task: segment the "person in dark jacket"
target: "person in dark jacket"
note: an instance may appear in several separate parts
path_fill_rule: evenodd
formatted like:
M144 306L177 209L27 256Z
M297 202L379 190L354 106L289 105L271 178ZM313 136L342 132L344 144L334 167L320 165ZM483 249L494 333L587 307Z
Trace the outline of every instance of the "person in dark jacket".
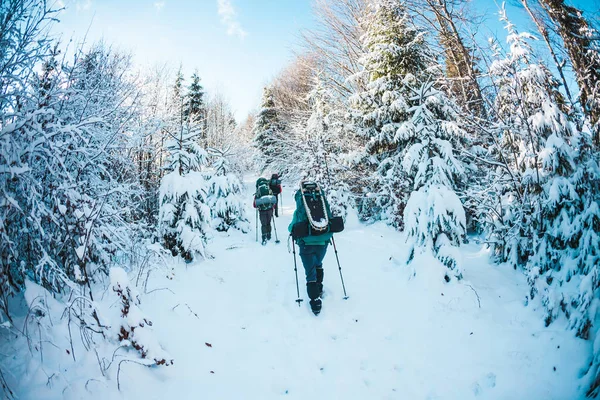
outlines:
M275 174L272 174L270 182L269 181L269 186L271 190L277 201L274 207L275 218L276 217L278 217L279 197L279 196L282 192L281 181L278 174L274 173Z
M272 229L271 222L273 219L273 212L276 205L276 199L268 185L269 181L265 178L259 178L256 183L256 187L257 189L253 201L253 207L258 209L261 225L262 243L264 246L271 237L271 233Z
M296 239L299 249L299 254L305 270L307 291L312 311L317 315L321 312L322 305L323 281L324 275L323 262L327 249L333 234L328 232L317 235L310 235ZM296 206L288 231L291 232L296 223L305 222L309 220L307 213L303 196L315 196L314 192L304 188L304 182L301 182L301 188L294 194ZM329 219L333 218L324 191L320 191L325 205L325 210Z

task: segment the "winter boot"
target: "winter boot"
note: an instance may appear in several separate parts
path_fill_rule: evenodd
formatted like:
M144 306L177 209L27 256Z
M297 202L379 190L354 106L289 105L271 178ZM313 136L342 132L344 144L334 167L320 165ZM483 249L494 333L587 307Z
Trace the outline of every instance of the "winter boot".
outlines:
M318 282L312 281L307 283L307 293L310 300L310 306L312 311L315 315L319 315L322 307L322 302L320 298L317 283Z
M262 243L261 243L263 246L266 245L268 239L266 234L263 234L262 237Z
M317 290L318 288L319 297L323 297L323 283L324 271L322 266L317 266L316 268Z

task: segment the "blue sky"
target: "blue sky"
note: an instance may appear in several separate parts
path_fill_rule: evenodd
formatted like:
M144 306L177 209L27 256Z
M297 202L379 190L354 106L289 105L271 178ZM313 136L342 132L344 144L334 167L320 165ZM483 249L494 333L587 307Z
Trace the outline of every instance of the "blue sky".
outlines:
M66 5L66 9L59 17L61 22L55 26L54 33L61 36L65 42L72 38L79 43L88 30L87 41L92 42L102 39L125 50L131 50L137 63L141 66L167 62L174 70L182 63L187 78L197 68L207 91L219 90L228 99L240 122L253 108L258 107L263 86L293 58L293 49L297 46L300 30L313 27L312 0L55 0ZM498 22L496 1L491 0L474 0L475 7L487 15L485 28L503 38L502 27ZM522 12L508 6L509 16L517 25L526 24L531 30L531 24ZM598 10L599 0L573 0L574 4L588 10ZM509 4L517 3L513 0Z
M312 26L311 4L309 0L89 0L62 0L67 8L59 17L61 22L55 26L54 33L62 36L64 42L72 38L79 43L88 31L87 42L92 42L102 39L123 49L132 51L138 65L149 65L166 62L175 69L182 63L187 78L197 68L206 89L210 91L219 90L228 99L235 111L237 119L241 120L255 107L259 105L263 86L293 57L292 48L298 43L299 30Z

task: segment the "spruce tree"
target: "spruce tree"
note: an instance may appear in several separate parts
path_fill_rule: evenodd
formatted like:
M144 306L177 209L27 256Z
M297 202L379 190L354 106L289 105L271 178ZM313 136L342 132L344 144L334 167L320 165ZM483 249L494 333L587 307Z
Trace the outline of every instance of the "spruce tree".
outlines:
M208 203L210 207L212 216L212 226L218 231L227 231L232 227L240 230L245 233L249 230L249 221L246 215L245 208L246 201L243 189L243 184L234 171L229 159L230 155L227 150L223 151L212 149L213 165L214 172L208 182Z
M381 0L374 3L363 21L365 33L362 43L367 52L361 60L369 79L367 90L353 97L353 116L360 134L367 139L365 160L375 165L377 172L377 185L382 217L400 229L405 221L407 238L411 243L409 261L419 252L432 252L448 269L444 277L448 282L451 276L461 277L458 254L455 248L463 242L465 231L465 216L463 206L456 193L464 177L464 165L454 154L465 134L457 122L456 105L434 86L438 77L431 70L432 53L425 40L423 30L412 25L410 17L398 0Z
M488 225L488 240L492 242L500 261L508 261L515 267L524 267L530 284L530 299L539 298L545 311L545 321L548 326L563 312L578 336L585 338L598 338L598 321L594 304L598 296L600 255L600 207L598 196L600 189L600 170L589 133L579 131L571 116L563 111L563 100L557 81L543 63L536 59L529 44L532 36L526 33L519 33L502 10L500 19L506 23L510 52L504 57L498 57L490 71L498 91L496 102L497 130L501 146L496 153L500 165L490 192L495 195L486 206L488 214L491 209L496 217ZM587 375L591 382L588 395L597 396L600 385L600 352L596 350Z
M206 106L204 100L204 88L200 83L200 79L196 70L191 77L191 82L186 95L184 115L191 123L200 124L204 127L204 121L206 117Z
M426 72L430 55L425 44L424 33L411 25L409 16L397 0L381 0L371 5L361 23L364 31L363 46L365 53L360 60L368 83L365 91L355 94L351 99L351 117L359 136L363 138L365 150L359 164L364 166L369 177L363 184L372 195L365 197L366 204L358 204L363 219L371 220L380 218L398 228L403 228L403 213L410 190L407 178L400 165L406 141L398 135L404 123L410 118L410 100L413 90Z
M166 172L161 181L159 197L160 208L159 215L159 232L164 246L175 256L179 255L188 262L194 261L196 255L205 256L205 246L208 234L210 217L210 210L207 205L207 190L205 178L201 171L206 162L206 152L199 146L200 130L185 117L183 85L183 76L179 70L173 89L172 100L169 118L165 127L169 139L166 144L168 155L167 164L165 168Z
M254 138L253 140L254 146L258 151L258 158L257 162L261 171L263 171L274 163L280 152L281 142L283 135L284 127L279 118L275 104L273 95L269 87L264 87L261 109L256 117L252 133Z

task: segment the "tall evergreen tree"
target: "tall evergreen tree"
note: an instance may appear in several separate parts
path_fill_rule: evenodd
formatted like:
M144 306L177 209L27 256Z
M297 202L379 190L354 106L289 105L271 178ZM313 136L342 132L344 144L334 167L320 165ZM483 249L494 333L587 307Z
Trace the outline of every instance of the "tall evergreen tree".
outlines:
M212 215L212 225L218 231L227 231L232 227L246 233L249 229L249 222L246 215L245 208L246 200L243 191L243 184L234 171L229 159L230 155L228 149L220 151L212 148L211 152L214 159L213 166L214 172L208 182L208 200Z
M530 286L530 298L539 297L545 310L545 323L550 324L563 311L578 336L585 338L598 337L598 323L594 303L599 293L600 283L598 267L600 263L600 206L597 195L600 190L600 168L592 150L591 138L587 133L578 131L575 122L561 108L564 102L557 81L543 64L536 59L528 42L533 37L526 33L519 33L502 10L500 19L506 23L510 52L504 57L500 57L492 64L491 75L498 90L496 109L498 120L497 131L502 143L496 154L504 167L496 172L494 185L489 191L493 196L485 207L487 215L491 209L496 217L488 224L488 234L500 260L525 268ZM590 394L597 395L599 384L600 352L596 351L588 376L592 380Z
M410 191L409 184L401 167L401 162L406 143L401 134L402 125L410 118L410 98L419 81L423 80L431 57L425 44L424 33L410 24L411 18L396 0L381 0L370 6L367 13L361 22L362 28L365 32L363 39L364 56L360 59L368 84L365 91L355 94L351 99L351 116L359 136L363 138L365 150L359 163L367 168L365 175L369 175L369 179L364 182L368 192L375 194L365 198L366 204L357 204L364 219L376 219L380 217L398 228L403 228L403 211ZM374 180L370 175L375 172Z
M444 276L448 282L451 275L461 278L457 255L453 247L461 244L465 234L465 216L463 206L455 191L464 175L464 165L454 154L464 133L457 123L456 105L434 86L436 78L429 67L433 58L424 37L424 32L410 23L411 18L398 0L381 0L374 3L363 22L365 33L362 43L367 52L361 61L370 78L366 91L353 97L353 115L361 135L367 139L365 159L376 166L381 202L383 216L394 226L402 228L405 216L407 238L412 243L410 261L418 251L431 251L450 270Z
M191 77L191 82L186 95L187 99L185 105L184 116L194 123L200 123L204 127L206 115L206 106L204 100L204 89L200 82L200 78L196 70Z
M281 141L283 137L284 127L279 118L275 104L273 95L269 87L264 88L261 108L256 117L253 129L253 142L259 153L259 159L257 160L261 170L264 170L273 164L280 151Z
M200 146L200 131L185 115L183 85L183 76L180 70L177 75L173 89L171 110L165 129L169 139L166 144L168 155L167 164L164 168L167 172L161 181L159 197L159 232L164 246L175 256L180 255L188 262L194 261L196 255L205 256L205 246L209 229L210 215L210 210L207 205L207 189L205 179L202 173L202 168L206 163L206 152Z

